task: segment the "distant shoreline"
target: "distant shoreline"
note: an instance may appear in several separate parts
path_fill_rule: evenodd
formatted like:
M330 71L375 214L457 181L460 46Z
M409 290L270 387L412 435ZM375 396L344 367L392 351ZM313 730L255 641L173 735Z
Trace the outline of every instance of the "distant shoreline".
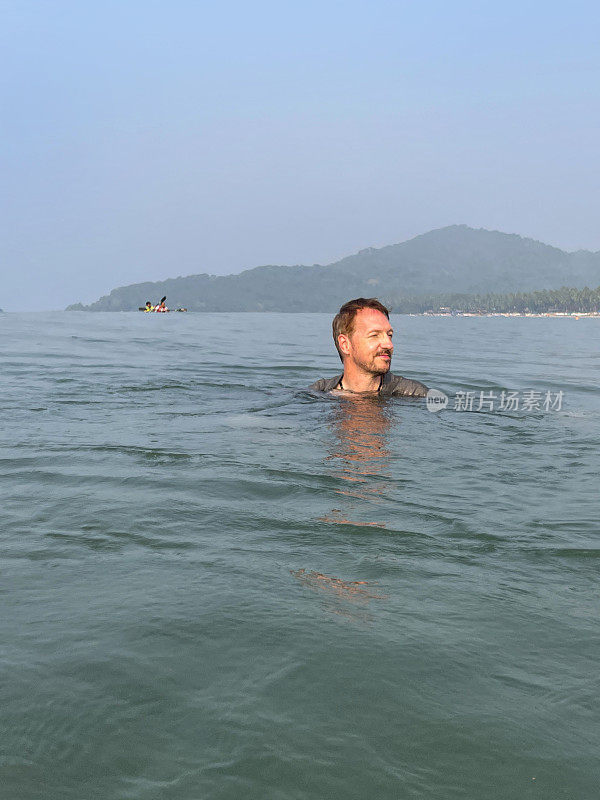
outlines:
M445 312L435 312L408 313L405 315L412 316L439 317L521 317L544 318L548 317L565 318L574 318L578 319L582 317L591 318L600 318L600 312L506 312L465 312L461 311Z

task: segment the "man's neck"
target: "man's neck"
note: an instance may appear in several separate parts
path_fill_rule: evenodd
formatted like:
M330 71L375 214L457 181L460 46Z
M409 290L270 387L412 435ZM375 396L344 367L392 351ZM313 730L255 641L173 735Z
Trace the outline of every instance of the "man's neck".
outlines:
M353 368L354 365L349 364L344 366L344 373L341 380L341 388L344 390L357 393L378 392L383 380L383 374L375 373L369 373Z

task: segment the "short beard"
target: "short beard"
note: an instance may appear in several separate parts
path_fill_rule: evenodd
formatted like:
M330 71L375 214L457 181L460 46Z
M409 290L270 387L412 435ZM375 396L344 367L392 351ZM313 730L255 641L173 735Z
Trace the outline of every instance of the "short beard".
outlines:
M376 367L375 363L375 359L369 364L362 361L354 361L364 371L373 375L383 375L390 371L391 365L391 354L385 352L382 354L386 354L390 356L390 359L387 364L383 369Z

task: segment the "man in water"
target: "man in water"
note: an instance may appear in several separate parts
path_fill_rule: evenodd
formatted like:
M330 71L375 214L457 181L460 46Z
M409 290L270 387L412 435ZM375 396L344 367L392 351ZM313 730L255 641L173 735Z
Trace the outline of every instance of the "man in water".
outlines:
M428 390L426 386L420 382L392 374L390 368L393 351L392 334L388 309L375 298L359 298L343 304L333 321L333 338L344 368L343 374L331 379L320 379L309 388L316 391L367 395L425 397Z

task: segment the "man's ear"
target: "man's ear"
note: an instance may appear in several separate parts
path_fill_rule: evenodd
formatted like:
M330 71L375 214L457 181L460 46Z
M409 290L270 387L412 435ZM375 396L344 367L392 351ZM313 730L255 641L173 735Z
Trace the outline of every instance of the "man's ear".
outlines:
M349 337L345 334L340 334L338 337L338 344L341 351L345 355L349 355L350 351L350 344Z

